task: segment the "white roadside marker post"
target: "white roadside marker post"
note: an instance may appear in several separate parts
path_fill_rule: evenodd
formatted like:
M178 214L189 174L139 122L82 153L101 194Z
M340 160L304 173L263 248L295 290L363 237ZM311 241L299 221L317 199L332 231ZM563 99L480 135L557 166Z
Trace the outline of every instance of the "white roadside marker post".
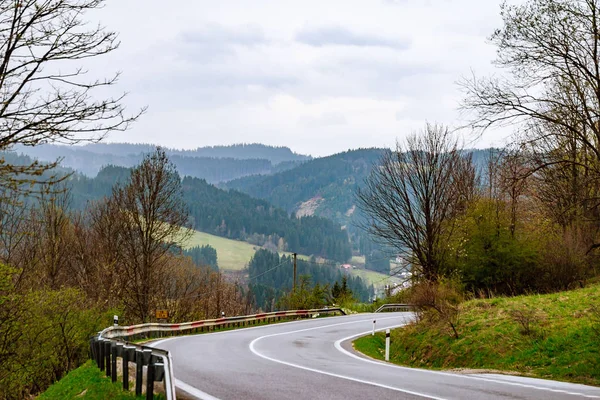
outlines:
M385 354L385 361L389 361L389 357L390 339L390 329L386 329L386 335Z
M375 334L376 324L376 320L373 320L373 325L372 336L376 335Z

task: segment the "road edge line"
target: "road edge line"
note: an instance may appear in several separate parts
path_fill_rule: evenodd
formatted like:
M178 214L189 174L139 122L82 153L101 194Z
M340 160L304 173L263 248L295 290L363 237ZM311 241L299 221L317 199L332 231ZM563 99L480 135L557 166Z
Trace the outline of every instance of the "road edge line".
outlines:
M374 382L334 373L303 366L281 360L275 359L260 353L255 348L255 344L259 341L265 338L314 330L328 328L335 326L371 321L371 319L366 320L356 321L346 323L334 324L311 328L303 329L295 331L286 332L267 335L262 336L255 339L249 344L250 351L256 355L262 358L273 362L308 371L361 383L379 387L420 397L435 400L447 400L447 399L426 394L403 389ZM392 319L398 317L390 317L382 319Z
M373 330L369 330L362 333L349 336L339 340L334 343L335 348L342 353L359 360L370 363L405 370L414 370L423 371L428 373L455 377L459 376L470 379L522 387L535 389L543 391L547 391L581 397L596 399L600 399L600 396L590 395L584 393L574 392L546 387L542 387L523 383L505 381L466 374L462 375L439 371L423 369L424 368L413 368L401 366L387 362L372 359L359 356L345 349L341 345L341 343L356 338L370 334ZM390 328L398 328L404 326L404 325L395 326ZM375 331L381 331L384 329L378 329ZM569 382L561 382L565 384Z

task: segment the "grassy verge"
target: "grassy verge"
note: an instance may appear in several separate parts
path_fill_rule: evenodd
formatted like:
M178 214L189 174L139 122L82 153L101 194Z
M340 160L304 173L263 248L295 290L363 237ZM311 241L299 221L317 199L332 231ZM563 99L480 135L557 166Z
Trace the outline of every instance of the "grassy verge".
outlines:
M134 399L138 398L131 392L123 392L121 382L114 383L101 372L91 360L80 367L72 371L58 382L54 384L45 392L38 397L38 400L55 400L78 399L96 400L113 399Z
M534 377L581 383L600 386L600 346L599 311L593 312L594 307L600 306L600 286L596 285L584 289L547 295L524 296L512 298L499 298L487 300L474 300L462 304L458 328L460 339L453 339L443 326L434 326L422 324L394 330L391 336L390 360L394 363L412 367L438 369L470 369L499 371ZM356 349L373 358L382 359L385 346L383 334L379 333L374 337L368 336L357 339L354 343Z

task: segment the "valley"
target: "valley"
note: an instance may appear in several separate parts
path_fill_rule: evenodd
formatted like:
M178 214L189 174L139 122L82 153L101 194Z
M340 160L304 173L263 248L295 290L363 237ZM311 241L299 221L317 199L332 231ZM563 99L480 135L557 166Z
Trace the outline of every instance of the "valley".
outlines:
M216 249L218 257L219 270L225 273L232 272L238 272L245 269L257 250L262 247L245 242L221 237L198 231L194 231L183 247L186 248L208 245ZM373 284L377 292L381 292L382 288L387 284L398 284L402 281L400 278L387 275L377 272L364 269L364 257L354 256L350 262L359 267L348 269L348 274L361 278L369 285ZM299 254L297 259L307 261L311 257ZM291 252L279 252L283 255L291 256ZM321 260L327 264L328 260Z

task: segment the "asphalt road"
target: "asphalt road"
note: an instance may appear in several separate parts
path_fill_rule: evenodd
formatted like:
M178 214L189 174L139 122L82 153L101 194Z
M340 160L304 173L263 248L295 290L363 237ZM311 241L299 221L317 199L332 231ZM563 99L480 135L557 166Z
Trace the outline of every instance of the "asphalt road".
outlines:
M403 325L411 316L407 313L381 313L305 320L216 333L172 338L154 343L155 347L169 350L172 355L177 388L191 397L209 400L222 399L340 399L529 399L600 399L600 388L543 380L491 374L456 374L399 367L361 357L352 351L351 339L370 332L374 318L378 329Z

